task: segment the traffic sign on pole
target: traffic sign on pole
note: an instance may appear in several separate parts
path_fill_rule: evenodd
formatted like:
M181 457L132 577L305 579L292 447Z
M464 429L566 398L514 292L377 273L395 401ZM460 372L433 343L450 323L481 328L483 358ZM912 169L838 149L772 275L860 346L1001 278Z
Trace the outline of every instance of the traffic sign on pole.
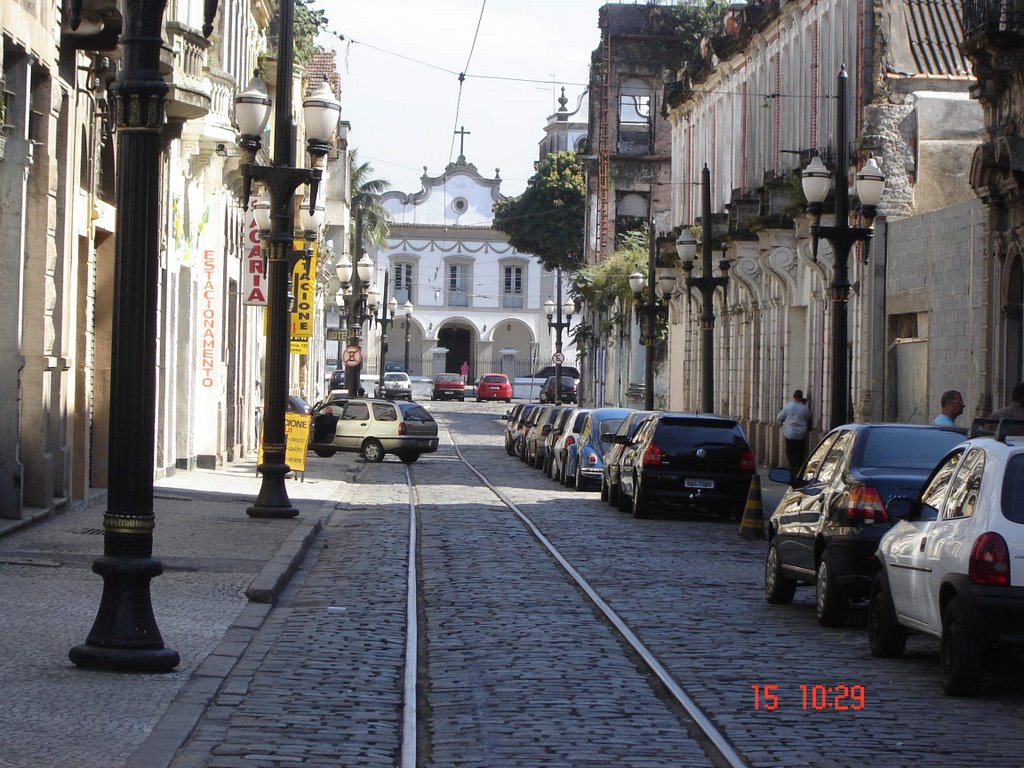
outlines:
M358 367L362 362L362 356L361 347L354 345L349 345L345 347L342 356L343 362L346 367Z
M552 355L551 359L553 364L557 365L561 365L564 361L564 354L560 352L556 352Z

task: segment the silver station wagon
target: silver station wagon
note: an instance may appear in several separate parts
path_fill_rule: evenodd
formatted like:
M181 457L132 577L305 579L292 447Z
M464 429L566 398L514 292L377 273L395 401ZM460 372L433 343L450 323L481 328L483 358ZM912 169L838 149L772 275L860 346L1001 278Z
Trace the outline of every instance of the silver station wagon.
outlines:
M393 454L406 463L413 463L424 453L436 452L438 445L438 429L435 420L421 405L413 402L403 402L374 399L352 399L345 404L338 418L333 441L328 443L315 443L310 446L320 457L329 457L338 451L358 452L369 462L381 462L386 454Z

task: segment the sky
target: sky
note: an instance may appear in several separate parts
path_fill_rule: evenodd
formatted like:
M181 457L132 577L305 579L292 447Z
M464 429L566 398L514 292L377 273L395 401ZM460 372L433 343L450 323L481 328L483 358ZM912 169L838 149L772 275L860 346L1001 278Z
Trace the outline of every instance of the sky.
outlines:
M463 139L465 157L487 179L500 167L502 195L520 195L532 173L548 116L557 111L561 86L565 86L569 112L574 110L588 80L590 54L599 45L598 10L607 0L315 0L328 17L328 31L317 40L324 47L335 47L342 86L342 118L351 122L349 146L358 150L359 161L370 161L374 177L390 181L392 189L410 193L420 191L424 165L431 176L437 176L458 157ZM586 102L577 117L585 121ZM454 131L463 128L469 133L460 138ZM460 91L459 73L467 74Z

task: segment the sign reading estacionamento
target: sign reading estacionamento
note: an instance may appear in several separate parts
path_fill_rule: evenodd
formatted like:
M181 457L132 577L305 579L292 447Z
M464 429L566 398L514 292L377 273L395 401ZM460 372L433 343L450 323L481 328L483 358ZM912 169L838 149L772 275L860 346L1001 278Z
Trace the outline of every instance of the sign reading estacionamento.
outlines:
M310 424L310 415L304 414L285 413L285 461L292 472L305 472ZM262 464L264 460L262 438L261 434L258 463Z

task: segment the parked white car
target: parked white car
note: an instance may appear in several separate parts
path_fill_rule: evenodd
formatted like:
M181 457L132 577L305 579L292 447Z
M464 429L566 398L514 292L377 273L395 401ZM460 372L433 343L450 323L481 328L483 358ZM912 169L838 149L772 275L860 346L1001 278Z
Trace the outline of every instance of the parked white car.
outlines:
M994 436L973 437L953 448L936 466L918 497L890 499L887 512L900 520L880 541L876 556L877 571L871 586L868 625L869 648L874 656L895 657L903 652L909 631L940 637L940 667L942 687L950 695L974 695L979 689L991 646L1024 646L1024 437L1006 437L1003 430L1024 432L1024 422L1003 422Z

